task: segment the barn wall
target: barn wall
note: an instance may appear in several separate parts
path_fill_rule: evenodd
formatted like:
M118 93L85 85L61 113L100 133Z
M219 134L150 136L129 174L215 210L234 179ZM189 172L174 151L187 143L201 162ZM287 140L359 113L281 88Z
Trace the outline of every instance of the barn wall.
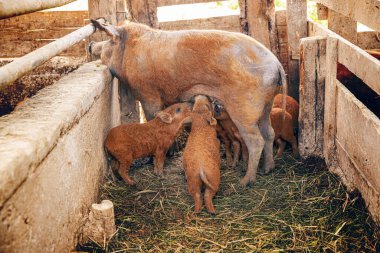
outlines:
M88 11L54 11L52 12L37 12L6 19L0 21L0 58L11 57L20 57L65 35L76 30L85 25L85 19L88 19ZM85 56L85 41L81 42L62 53L61 56Z
M75 247L80 233L80 228L89 210L89 206L96 201L98 189L106 171L107 165L103 149L103 141L109 129L120 123L120 114L117 85L113 85L111 74L106 67L97 63L88 63L63 78L55 84L44 89L9 115L0 118L0 252L68 252Z

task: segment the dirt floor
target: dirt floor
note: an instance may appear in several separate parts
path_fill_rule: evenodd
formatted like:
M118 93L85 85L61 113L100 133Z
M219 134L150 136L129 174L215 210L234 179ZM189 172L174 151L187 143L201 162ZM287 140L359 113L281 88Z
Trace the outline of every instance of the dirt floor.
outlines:
M70 57L55 57L37 68L31 72L15 81L12 85L0 90L0 116L2 116L12 112L17 105L22 103L25 99L29 98L36 94L39 90L54 83L64 75L68 74L78 68L80 64L84 62L86 58ZM0 67L10 62L9 60L0 60Z
M221 187L214 200L217 212L214 217L204 211L198 215L193 214L193 202L188 193L181 159L181 152L166 160L164 177L154 175L152 164L138 165L129 172L138 182L136 186L127 186L123 182L109 180L103 187L100 199L111 199L115 206L117 232L111 240L103 245L98 245L92 242L79 247L78 250L89 252L380 252L380 234L365 208L365 204L358 194L348 194L338 178L329 172L321 161L313 160L302 162L293 158L288 150L282 158L276 161L276 168L269 175L259 175L257 183L247 188L241 189L237 187L239 178L243 175L241 163L237 169L228 168L223 158Z

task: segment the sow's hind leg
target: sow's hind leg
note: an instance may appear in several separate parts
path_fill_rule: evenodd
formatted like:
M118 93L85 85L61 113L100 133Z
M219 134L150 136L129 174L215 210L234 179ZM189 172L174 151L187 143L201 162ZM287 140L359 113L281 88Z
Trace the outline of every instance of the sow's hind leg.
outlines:
M261 134L258 124L258 122L262 113L263 106L258 105L246 106L242 105L248 101L240 101L241 106L234 107L240 109L233 109L228 111L231 117L238 128L241 135L248 149L249 157L248 163L248 167L245 175L240 181L240 186L245 186L250 182L254 183L256 180L257 169L261 154L265 143L264 139Z

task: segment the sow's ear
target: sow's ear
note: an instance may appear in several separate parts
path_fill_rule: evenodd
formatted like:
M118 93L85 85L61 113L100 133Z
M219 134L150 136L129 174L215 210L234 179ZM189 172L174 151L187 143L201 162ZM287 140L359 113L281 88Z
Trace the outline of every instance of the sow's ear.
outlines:
M97 20L90 19L90 20L95 27L96 28L107 33L109 36L116 37L120 37L120 34L116 27L112 25L108 25L104 24L101 23Z
M157 118L158 116L161 120L162 121L165 123L169 124L171 123L173 119L171 115L169 113L163 112L161 112L157 114Z
M212 117L208 120L211 126L216 126L217 124L217 120L213 117Z

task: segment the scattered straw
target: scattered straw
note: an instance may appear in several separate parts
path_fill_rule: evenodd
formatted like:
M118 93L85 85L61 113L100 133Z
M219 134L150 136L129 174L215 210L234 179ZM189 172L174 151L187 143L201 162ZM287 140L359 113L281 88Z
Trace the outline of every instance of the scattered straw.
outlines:
M276 161L276 168L269 175L259 175L256 185L242 189L238 189L238 180L242 176L241 167L237 169L229 169L223 163L221 186L214 200L217 212L216 216L211 216L204 211L199 215L193 215L193 202L188 193L181 160L181 154L177 153L173 158L167 159L164 178L154 175L152 165L145 165L130 172L138 182L136 186L128 186L120 181L107 181L102 190L101 199L109 199L114 201L118 231L104 249L91 242L79 248L83 251L94 252L373 252L380 251L379 232L369 215L360 196L346 193L345 188L336 176L329 173L321 162L316 161L302 162L296 160L286 153L282 159Z

